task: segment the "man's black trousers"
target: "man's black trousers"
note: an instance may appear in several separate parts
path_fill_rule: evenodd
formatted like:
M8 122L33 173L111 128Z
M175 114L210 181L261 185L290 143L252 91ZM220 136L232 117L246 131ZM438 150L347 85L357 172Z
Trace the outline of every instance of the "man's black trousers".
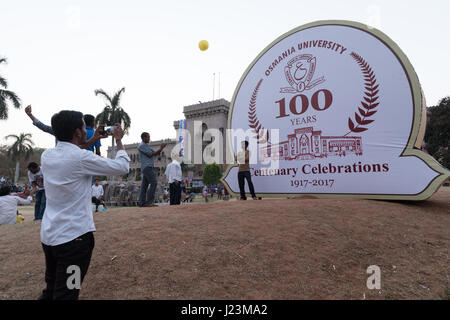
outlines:
M254 198L256 197L253 184L251 178L251 176L250 171L242 171L238 172L238 180L240 192L240 195L243 200L246 200L245 187L245 180L243 179L246 179L249 186L249 189L252 197Z
M181 184L179 181L178 184L172 183L169 184L170 201L170 205L179 205L181 202Z
M74 266L79 269L80 280L79 283L81 284L88 270L95 243L93 233L89 232L67 243L55 246L49 246L42 244L46 262L45 281L48 286L44 289L40 299L45 300L77 300L79 295L79 289L73 287L74 281L70 281L68 286L68 280L73 280L78 273L74 271L74 267L68 268Z
M99 199L100 198L94 197L92 197L92 203L96 205L96 213L98 210L98 208L100 204L104 205L104 201Z

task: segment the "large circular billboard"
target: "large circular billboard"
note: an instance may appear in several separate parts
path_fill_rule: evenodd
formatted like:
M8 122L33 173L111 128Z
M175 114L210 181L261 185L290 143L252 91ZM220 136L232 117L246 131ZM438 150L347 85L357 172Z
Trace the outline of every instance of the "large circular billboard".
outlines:
M237 155L241 147L237 132L245 132L245 139L249 141L251 154L250 171L257 194L271 196L305 194L323 197L354 197L388 199L426 199L449 177L449 172L431 157L417 148L423 139L425 113L424 101L417 76L406 56L394 42L381 32L359 23L346 21L319 21L299 27L286 33L267 46L250 65L243 75L234 93L229 114L230 152ZM231 192L238 193L239 189L237 178L238 166L229 166L223 180Z

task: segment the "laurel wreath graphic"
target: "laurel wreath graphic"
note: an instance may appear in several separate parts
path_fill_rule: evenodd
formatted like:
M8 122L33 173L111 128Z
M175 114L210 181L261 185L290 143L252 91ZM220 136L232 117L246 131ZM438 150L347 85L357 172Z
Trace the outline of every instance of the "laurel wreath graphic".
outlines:
M258 139L258 143L266 143L269 139L269 131L262 126L257 116L256 111L256 102L257 94L262 83L263 79L260 79L256 86L254 90L249 104L248 119L249 123L249 127L252 128L252 132L255 134L254 138Z
M349 116L348 124L350 131L346 134L347 136L350 132L354 132L358 133L368 130L368 127L363 127L375 121L368 118L374 115L378 110L374 110L379 104L378 100L379 86L376 79L375 75L372 69L368 63L360 56L353 51L350 56L355 59L358 64L359 64L362 71L365 83L364 101L361 101L361 106L364 108L358 107L359 114L355 112L355 119L357 124L355 127L355 124Z

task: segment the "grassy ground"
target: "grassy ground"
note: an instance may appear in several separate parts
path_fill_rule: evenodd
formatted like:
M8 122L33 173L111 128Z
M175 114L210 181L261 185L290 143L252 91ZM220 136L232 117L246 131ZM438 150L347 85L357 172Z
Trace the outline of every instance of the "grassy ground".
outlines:
M111 208L108 212L94 215L97 231L95 235L96 243L89 271L82 286L80 299L449 299L450 188L442 188L430 200L422 202L316 199L272 199L203 203L189 205L146 208ZM44 285L44 259L39 239L40 222L32 222L32 208L23 206L20 210L27 216L27 222L18 225L0 226L0 299L36 299ZM369 265L378 265L381 270L381 290L369 290L366 285Z

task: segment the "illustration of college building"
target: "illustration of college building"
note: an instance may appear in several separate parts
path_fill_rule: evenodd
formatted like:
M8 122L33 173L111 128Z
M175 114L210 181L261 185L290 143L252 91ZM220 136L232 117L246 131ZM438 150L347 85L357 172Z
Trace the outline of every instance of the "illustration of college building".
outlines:
M260 149L260 160L270 159L287 160L307 160L317 158L322 158L332 156L345 156L349 154L362 155L362 142L361 137L349 136L322 136L322 131L314 131L313 127L300 128L295 129L294 133L288 135L287 140L277 144L269 145Z

